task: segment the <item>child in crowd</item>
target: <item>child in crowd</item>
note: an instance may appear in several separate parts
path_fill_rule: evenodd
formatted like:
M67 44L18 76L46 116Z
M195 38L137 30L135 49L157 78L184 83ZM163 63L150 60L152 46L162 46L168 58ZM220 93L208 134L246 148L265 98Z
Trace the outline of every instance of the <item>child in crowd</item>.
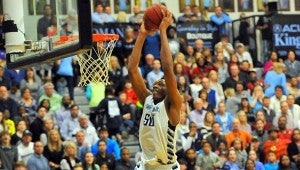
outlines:
M276 159L276 154L273 152L269 152L269 154L267 156L268 160L267 158L267 163L264 164L265 169L268 170L278 170L279 165L277 160Z
M231 144L231 148L232 146L236 152L237 158L236 157L236 162L238 165L240 169L244 169L242 168L245 167L246 160L247 158L247 154L244 148L243 147L242 140L238 138L236 138L236 140L235 138Z

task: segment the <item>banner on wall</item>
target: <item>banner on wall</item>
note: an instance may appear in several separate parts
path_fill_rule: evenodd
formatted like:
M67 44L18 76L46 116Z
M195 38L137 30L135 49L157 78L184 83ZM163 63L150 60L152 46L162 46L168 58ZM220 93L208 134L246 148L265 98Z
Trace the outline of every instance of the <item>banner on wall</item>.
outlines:
M192 22L178 23L176 24L177 32L177 36L178 38L182 38L186 41L188 45L194 46L195 40L198 39L202 39L204 43L204 48L209 48L213 49L212 44L214 36L214 32L217 31L217 27L214 26L210 23L212 22L206 22L202 21L204 22Z
M286 58L289 50L294 50L297 57L298 56L300 56L300 20L298 19L300 15L277 15L275 16L274 16L272 21L273 25L273 32L274 46L275 50L280 58ZM299 57L296 59L300 59Z

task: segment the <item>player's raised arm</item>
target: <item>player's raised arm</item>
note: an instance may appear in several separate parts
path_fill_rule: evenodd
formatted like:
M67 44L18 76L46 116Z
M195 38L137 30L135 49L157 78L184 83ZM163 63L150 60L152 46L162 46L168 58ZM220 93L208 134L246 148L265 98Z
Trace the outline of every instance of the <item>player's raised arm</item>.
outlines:
M166 105L166 108L168 115L170 123L175 126L179 123L180 119L180 112L182 103L180 94L177 88L177 84L174 73L173 68L173 61L171 53L169 48L168 41L166 33L166 29L173 23L172 13L170 11L166 10L167 11L161 11L164 13L164 17L159 27L161 40L161 58L162 68L164 73L164 77L166 84L167 92L167 96L165 101Z
M140 28L140 31L136 40L134 48L133 48L131 56L129 57L128 70L129 74L129 78L133 86L133 88L139 99L139 101L143 104L145 100L146 97L152 93L146 88L146 87L145 83L141 74L140 74L138 66L140 61L142 48L145 40L147 36L148 35L154 32L152 31L148 31L144 28L144 24L143 22Z

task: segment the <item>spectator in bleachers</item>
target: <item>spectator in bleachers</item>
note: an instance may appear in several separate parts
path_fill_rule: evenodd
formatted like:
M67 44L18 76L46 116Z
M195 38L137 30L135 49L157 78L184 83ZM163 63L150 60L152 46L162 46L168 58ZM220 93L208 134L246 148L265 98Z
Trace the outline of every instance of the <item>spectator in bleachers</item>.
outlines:
M111 56L111 58L109 64L109 68L108 72L109 80L110 85L115 89L115 94L117 94L121 91L123 90L124 82L123 74L122 71L118 58L115 56Z
M232 142L235 138L240 138L242 141L243 148L247 148L245 147L251 142L252 136L249 132L245 131L240 129L240 121L236 118L235 117L232 121L232 130L225 135L226 136L226 140L229 148Z
M105 22L108 23L109 22L113 23L116 22L115 18L112 16L111 7L108 5L104 7L104 12L108 15Z
M218 105L218 112L216 114L216 118L215 116L216 121L220 124L221 128L221 130L223 133L227 133L232 130L232 122L233 118L231 113L226 111L226 107L224 102L220 102Z
M23 163L25 162L19 161L15 163L14 166L14 170L28 170L26 165Z
M62 103L62 96L58 94L55 92L54 91L54 85L51 83L46 83L44 86L44 94L43 94L39 97L38 101L39 105L43 99L48 99L50 102L50 111L53 111L54 112L60 108Z
M220 41L220 37L227 34L226 25L226 23L231 23L232 21L232 20L228 14L224 13L223 12L221 6L217 6L216 8L215 6L215 13L210 16L210 19L213 24L218 27L218 32L217 30L213 39L214 43L212 44L214 44Z
M54 128L54 124L52 120L53 119L49 119L47 118L43 120L43 128L44 132L41 134L39 138L40 140L43 144L43 146L46 146L48 142L48 135L51 130L56 129Z
M248 159L254 162L255 170L264 170L264 166L263 163L258 160L257 155L255 150L250 150L248 154ZM246 161L246 165L247 167L247 163Z
M281 155L279 162L279 169L299 169L295 166L297 165L293 162L291 160L287 154L283 154L285 155Z
M84 160L82 162L83 169L89 169L100 170L100 169L99 165L95 163L95 159L94 155L90 152L86 152L84 156Z
M214 64L218 71L219 76L217 77L218 83L223 84L225 81L228 76L229 78L228 69L228 65L224 59L224 57L222 53L217 53L216 56L216 62L215 60Z
M247 83L251 81L250 76L250 70L254 70L253 68L251 69L250 66L251 68L249 61L245 60L244 60L240 62L240 68L239 66L240 70L240 73L239 73L241 76L242 78L243 76L246 82L246 86L247 84ZM248 87L247 85L246 87Z
M222 53L224 57L226 62L228 62L230 59L230 55L235 53L233 52L235 52L233 46L229 41L228 43L228 34L227 36L226 34L221 36L220 42L217 43L214 48L215 48L215 54L218 54L216 53L220 52ZM218 49L219 47L221 51L220 51L217 52L216 48L217 49Z
M195 100L197 98L198 98L199 93L200 91L203 87L201 83L201 79L200 75L194 75L193 80L192 78L193 83L190 84L190 88L191 94L192 99Z
M245 112L245 113L247 117L248 123L253 123L255 120L255 115L252 108L251 107L249 101L249 99L245 97L242 97L240 105L240 110L238 111L242 111Z
M121 149L121 159L117 161L115 166L115 170L131 170L135 168L136 163L134 161L130 160L130 151L129 149L124 147L124 148Z
M40 135L44 132L43 127L43 119L46 114L46 108L41 106L37 109L37 113L36 117L32 123L30 124L30 128L29 128L33 135L32 136L32 141L35 142L39 140Z
M253 140L255 136L259 142L259 148L262 149L263 147L264 142L269 139L268 133L264 128L264 120L260 119L256 119L255 124L255 128L252 132L253 138Z
M153 68L154 58L155 57L151 54L147 54L145 57L145 64L142 65L140 69L144 79L146 79L147 76L149 72L151 72Z
M201 148L201 142L203 138L203 135L196 129L198 128L196 123L192 122L190 122L189 125L189 132L185 133L181 136L182 146L183 150L186 152L191 148L196 151L199 151Z
M269 138L264 144L264 152L267 158L269 157L269 153L274 153L275 161L278 160L279 160L279 158L282 154L286 154L287 152L287 143L284 141L278 138L278 128L274 127L271 127L268 132L269 136Z
M179 123L177 127L176 146L176 150L177 150L176 154L178 158L178 160L183 158L184 156L184 149L183 151L181 136L184 134L189 132L189 123L188 116L186 112L181 112L181 118Z
M12 135L16 132L15 127L15 122L11 119L10 118L10 114L9 110L5 109L3 112L3 116L1 121L0 121L3 126L4 124L4 128L3 129L9 132L10 135Z
M180 43L178 38L177 37L176 27L171 26L167 28L167 36L170 50L171 54L173 57L179 52L180 48Z
M184 14L178 17L178 22L182 23L187 22L193 21L193 15L192 11L191 6L187 5L184 7L184 11L183 12Z
M95 6L95 12L92 13L92 22L95 23L102 24L108 21L108 17L109 17L107 13L104 12L104 8L102 4L100 3L96 3Z
M268 122L266 119L264 112L262 110L258 110L260 111L257 111L256 115L256 119L261 119L262 120L264 124L264 128L265 130L269 130L272 125L272 122ZM273 117L272 120L273 122ZM274 116L275 118L275 115Z
M11 81L9 77L7 76L5 76L5 71L4 67L0 66L0 85L2 86L6 86L8 90L9 89L11 88Z
M38 141L34 143L34 153L29 159L27 165L29 170L33 169L33 170L37 169L50 170L49 163L47 159L43 154L44 150L44 148L41 142L39 141Z
M72 141L66 141L64 145L64 153L63 158L60 163L60 169L65 170L69 170L73 169L76 164L80 163L80 161L77 157L77 148L74 142Z
M185 151L185 160L187 163L187 169L195 170L193 169L195 169L197 154L195 150L191 148Z
M2 131L0 134L1 144L0 151L0 155L1 167L3 167L3 169L7 169L9 170L13 169L13 165L18 161L18 151L16 147L12 145L11 144L11 138L10 134L6 131Z
M195 40L194 49L194 53L198 52L202 53L204 49L204 43L202 39L197 39Z
M55 67L57 67L57 70L55 74L56 75L54 79L55 86L57 90L58 93L63 96L66 95L64 88L67 87L68 91L68 93L72 102L74 102L74 78L75 76L73 70L74 56L70 56L70 57L63 58L55 62ZM60 84L61 81L66 82L66 85Z
M200 92L203 90L207 92L207 98L205 98L207 99L201 97L203 99L204 103L204 108L205 106L208 111L205 101L205 100L208 100L207 101L211 106L212 112L214 108L215 109L217 105L217 101L221 101L218 99L218 95L217 92L210 87L210 83L208 78L207 77L203 77L201 82L203 87L203 88ZM200 93L199 92L199 96L200 98Z
M300 153L298 149L298 145L297 145L300 141L300 130L297 128L293 130L292 135L292 139L291 137L292 142L288 144L287 151L291 161L297 164L299 169L299 161L300 155L299 155Z
M295 123L296 128L300 128L300 106L297 104L295 104L295 97L293 95L289 94L287 97L287 100L286 100L290 111L292 115L292 117L294 118L296 125Z
M57 122L58 123L58 127L62 127L62 125L63 121L69 117L70 117L70 112L71 98L68 96L63 96L62 98L61 105L62 105L58 110L57 109L55 113Z
M55 112L51 111L50 108L51 108L50 104L50 100L48 99L43 99L39 105L38 107L42 107L41 106L45 108L46 108L46 112L47 112L45 116L44 115L44 119L50 119L52 120L55 127L58 128L58 125L56 117Z
M101 129L99 131L99 140L94 143L93 144L91 147L91 151L95 156L98 152L98 145L101 140L106 142L106 152L110 154L114 155L114 156L118 161L121 157L120 152L120 147L116 140L113 139L109 137L109 133L107 128L105 127L101 127Z
M178 83L179 77L183 77L185 79L185 83L189 86L190 85L190 81L188 75L185 74L184 69L184 68L183 64L179 63L175 63L174 66L174 72L176 80Z
M227 99L226 100L226 104L225 102L226 107L226 111L232 114L232 116L235 116L237 111L239 110L239 106L241 102L241 98L237 96L236 96L235 92L233 88L229 88L225 91L225 95Z
M190 65L189 67L188 64L183 53L182 52L178 52L175 56L173 63L174 61L174 68L176 68L176 66L175 65L179 63L180 64L183 66L182 69L183 74L187 76L189 76L190 69Z
M103 164L101 163L106 163L108 165L108 169L114 169L115 167L116 160L114 156L114 155L107 153L107 148L106 141L104 140L100 140L98 143L98 151L96 155L95 156L95 163L101 166Z
M60 163L63 157L64 146L63 145L60 134L59 133L57 130L53 129L54 130L50 130L48 136L48 140L47 144L44 148L44 152L43 154L49 161L49 165L51 169L56 170L60 170Z
M161 44L160 35L159 31L154 32L152 35L149 35L147 36L143 45L142 54L142 56L146 56L147 54L151 54L153 55L155 59L160 59L160 52Z
M250 38L250 32L248 30L250 26L249 20L244 18L246 17L246 14L244 12L240 14L240 20L241 18L240 22L239 29L238 28L239 32L237 39L239 40L239 42L243 43L246 47L248 49Z
M237 156L236 162L241 170L242 169L245 167L246 160L248 156L245 150L245 148L243 148L243 144L241 140L242 139L237 138L232 141L231 146L232 147L235 149Z
M239 130L243 130L246 131L251 134L252 132L251 127L248 123L247 116L245 112L241 110L237 113L236 117L240 122Z
M214 122L212 125L212 133L206 137L207 142L209 142L211 146L213 152L217 151L221 142L223 142L227 145L226 139L224 135L221 132L221 127L219 122Z
M273 120L273 126L278 127L279 124L278 123L279 118L283 116L286 118L287 122L287 128L289 128L293 129L298 127L298 124L296 124L296 120L294 119L292 114L291 113L289 109L288 104L286 101L284 101L280 103L280 112L277 114L276 115Z
M23 135L24 132L27 128L26 124L24 120L21 120L17 122L16 125L16 133L12 135L11 136L11 144L15 146L17 146L20 142L21 144L21 142Z
M216 153L212 152L212 148L209 142L205 142L202 144L203 152L203 153L198 155L197 157L196 164L196 168L194 169L198 170L203 168L204 169L213 169L220 168L222 164L221 160Z
M297 60L296 59L295 52L293 50L289 50L288 53L286 61L285 59L284 62L286 70L286 75L289 80L291 77L295 77L299 78L300 74L300 62Z
M121 65L123 65L124 67L125 61L126 59L127 61L129 56L130 56L135 43L136 39L134 36L134 32L133 28L129 27L125 29L125 34L124 39L121 40L121 53L119 57Z
M186 54L185 58L187 62L187 66L191 68L192 68L193 63L195 63L195 59L194 54L195 53L194 50L193 46L189 45L186 47L186 52L185 56Z
M205 114L203 126L199 129L200 133L202 134L204 139L206 139L208 135L210 135L212 132L212 125L215 119L215 116L213 112L211 111L207 111L207 113Z
M139 5L134 5L132 11L133 11L133 15L129 17L129 22L135 24L140 24L142 22L143 18L143 14L141 12L140 14L140 9Z
M56 21L56 17L53 13L53 10L51 5L49 4L45 4L44 9L44 16L42 17L38 20L37 29L38 40L39 40L43 37L47 36L47 33L48 27L51 27L54 21L55 19Z
M7 89L8 88L4 86L0 86L0 111L2 112L7 109L8 110L9 110L11 114L11 118L13 119L18 115L17 106L17 102L11 98L9 96Z
M240 73L240 71L238 65L231 65L229 69L230 69L230 76L227 78L226 79L224 83L224 89L226 90L228 88L236 88L236 86L237 82L241 82L243 86L244 89L246 86L246 81L245 77L242 77Z
M207 62L203 56L200 56L197 60L196 58L196 63L197 67L193 68L191 72L191 75L189 76L193 77L195 75L200 75L202 77L207 77L209 73L212 70L216 70L217 72L217 68L213 65L212 64Z
M271 101L269 97L265 96L264 97L262 103L263 104L263 108L261 110L264 114L267 122L270 123L272 123L275 116L275 110L271 108Z
M208 79L209 77L210 87L213 90L215 90L217 96L216 97L216 104L217 106L219 102L225 101L224 91L222 86L220 82L218 81L218 77L222 77L223 75L218 74L218 72L214 70L212 70L209 72ZM217 69L220 70L220 68ZM227 71L227 68L226 69Z
M36 100L39 99L36 97L38 97L37 95L38 91L42 84L42 82L40 78L35 74L34 69L30 67L31 68L27 68L26 71L24 79L21 80L20 84L20 88L21 90L25 88L29 88L31 92L32 97Z
M86 142L88 146L90 146L96 142L97 142L99 138L98 137L95 127L91 124L89 122L88 116L84 114L82 114L78 117L79 123L79 128L74 129L72 134L76 134L78 131L82 130L84 132L85 136L85 144Z
M120 130L122 134L122 138L126 138L128 137L128 133L135 134L135 123L138 123L138 116L136 112L137 112L137 106L130 101L131 102L126 101L128 97L127 97L128 95L124 92L120 92L118 96L119 100L121 101L122 107L122 115L123 123L120 128ZM136 102L137 104L137 101Z
M280 118L279 116L278 123L278 127L279 131L278 132L279 139L285 140L287 144L291 143L292 139L292 135L293 129L289 128L287 128L287 118L283 116L281 116Z
M273 51L272 51L270 55L270 56L269 60L265 62L263 69L263 75L265 75L268 71L272 69L274 65L274 63L278 62L278 57L277 52Z
M270 55L272 48L273 31L272 28L272 21L269 9L267 3L264 5L265 15L260 16L259 19L256 24L256 29L260 30L261 31L262 39L262 48L260 56L264 57L263 58L263 60L265 63L268 59L269 54Z
M22 98L18 101L18 105L20 106L24 106L26 111L29 115L27 116L35 117L36 115L37 103L36 98L35 100L31 94L31 90L29 88L25 88L21 90L21 96Z
M206 90L205 89L201 89L199 92L198 98L202 99L202 109L205 111L213 111L214 113L214 108L210 102L208 100L208 94Z
M29 130L25 130L23 133L22 137L22 141L21 143L17 145L18 153L19 158L18 159L19 161L23 161L26 165L28 161L31 156L34 152L33 147L34 149L34 143L30 141L32 141L32 134Z
M297 77L291 77L290 80L290 84L287 88L288 90L288 94L292 95L296 98L300 97L300 89L298 87L298 82Z
M147 75L147 84L150 90L153 90L153 85L155 81L163 77L164 74L161 69L161 64L160 60L156 59L153 62L153 67L152 71L150 71Z
M71 105L70 108L70 115L63 120L60 127L60 131L61 135L64 140L71 140L72 138L73 133L72 135L73 130L79 127L79 124L78 117L80 114L79 110L79 106L77 105Z
M177 86L178 90L181 95L185 95L186 96L188 101L192 100L191 99L191 92L189 87L189 83L187 81L185 76L184 75L180 75L179 77L178 75Z
M75 144L77 148L77 157L82 163L84 160L84 154L89 151L90 151L90 148L86 142L85 144L85 135L83 131L81 130L80 130L76 132L74 142L75 140Z
M240 43L239 42L236 46L236 56L237 56L240 63L245 60L247 60L249 62L250 66L250 68L253 68L254 67L253 62L251 55L245 48L244 44Z
M275 95L270 98L270 108L274 110L276 114L279 114L280 113L281 105L282 102L286 101L287 97L287 96L283 94L284 92L284 87L280 85L277 85L275 88ZM273 81L272 82L273 84Z
M192 21L203 21L206 19L201 15L199 6L197 5L193 5L192 7L191 5L192 17Z
M262 109L263 105L263 102L264 94L263 90L261 86L258 85L254 87L253 93L252 97L250 97L248 98L250 105L252 109L252 112L255 113L259 110Z
M265 78L264 84L265 94L266 96L271 97L275 94L276 96L276 86L280 85L282 87L282 91L284 95L287 95L288 93L286 85L286 77L284 73L283 74L284 64L280 63L276 62L278 63L274 63L274 65L273 70L270 70L266 73Z
M238 170L240 169L237 163L237 154L235 150L236 149L230 148L227 155L227 160L224 164L223 169Z

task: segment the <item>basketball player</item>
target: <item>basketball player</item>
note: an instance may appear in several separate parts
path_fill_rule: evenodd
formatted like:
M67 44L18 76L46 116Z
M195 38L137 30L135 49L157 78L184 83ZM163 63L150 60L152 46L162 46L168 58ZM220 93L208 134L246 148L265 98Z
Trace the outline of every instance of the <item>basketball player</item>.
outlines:
M177 85L173 69L173 62L168 43L166 32L167 27L173 23L172 15L168 10L165 14L159 27L161 43L161 52L160 50L162 68L164 73L164 77L154 82L153 88L152 92L147 89L144 81L138 69L138 65L140 60L141 52L146 36L154 33L155 32L146 30L143 22L141 26L139 34L132 52L132 56L129 59L129 76L135 91L140 101L144 106L142 117L140 122L139 139L141 145L142 151L141 161L137 163L136 170L142 170L146 169L157 170L171 170L179 169L179 165L175 154L176 152L175 132L176 126L180 122L181 97L177 89Z

